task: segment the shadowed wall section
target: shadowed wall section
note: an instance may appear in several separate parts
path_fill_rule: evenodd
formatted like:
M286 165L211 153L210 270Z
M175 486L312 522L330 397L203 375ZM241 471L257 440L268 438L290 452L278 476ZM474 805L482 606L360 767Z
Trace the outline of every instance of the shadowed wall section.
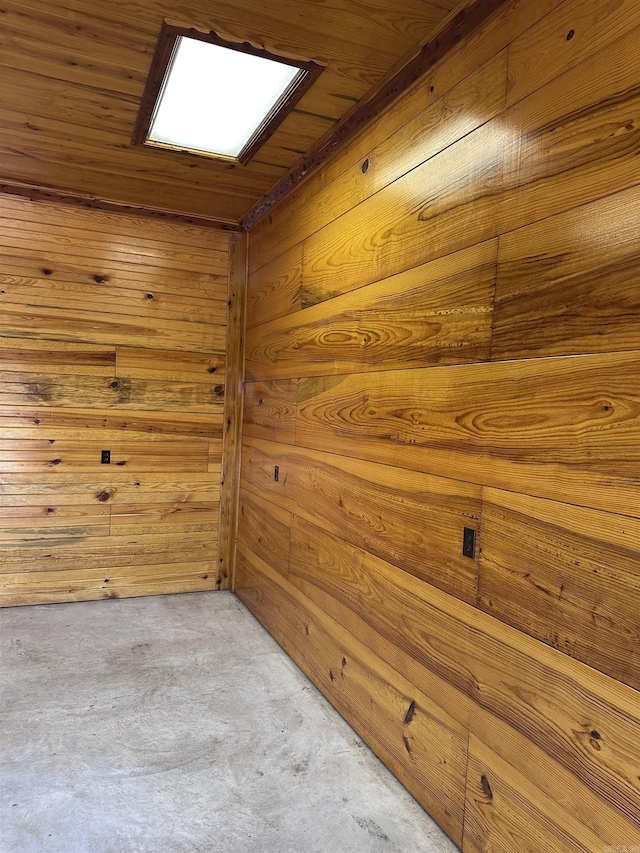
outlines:
M151 220L1 196L0 213L0 605L12 605L210 589L216 588L228 285L228 234L213 229ZM110 464L102 464L102 450L110 450Z
M639 276L640 10L632 0L521 0L509 3L250 232L246 373L236 592L465 853L537 853L631 848L640 841L640 302ZM462 555L464 528L476 533L475 555Z

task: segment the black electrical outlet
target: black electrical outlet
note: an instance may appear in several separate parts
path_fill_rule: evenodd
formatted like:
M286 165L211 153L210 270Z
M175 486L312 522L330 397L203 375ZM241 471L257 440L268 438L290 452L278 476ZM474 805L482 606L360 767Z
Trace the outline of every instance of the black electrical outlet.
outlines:
M111 453L110 455L110 450L102 450L101 453L101 464L110 464L111 458L110 460Z
M463 547L462 552L464 556L469 558L474 559L475 553L476 531L471 528L465 527L463 537Z
M279 466L275 465L277 466L274 466L274 481L277 482L279 481Z

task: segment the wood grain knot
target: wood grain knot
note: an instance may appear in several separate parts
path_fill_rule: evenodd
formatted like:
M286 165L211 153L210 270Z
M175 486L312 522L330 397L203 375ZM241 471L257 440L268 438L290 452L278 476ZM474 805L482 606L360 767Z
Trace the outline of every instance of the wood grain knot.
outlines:
M481 781L482 789L489 800L493 800L493 794L492 789L488 780L486 776L482 774Z
M412 700L404 718L404 724L410 724L415 716L416 704L414 700Z

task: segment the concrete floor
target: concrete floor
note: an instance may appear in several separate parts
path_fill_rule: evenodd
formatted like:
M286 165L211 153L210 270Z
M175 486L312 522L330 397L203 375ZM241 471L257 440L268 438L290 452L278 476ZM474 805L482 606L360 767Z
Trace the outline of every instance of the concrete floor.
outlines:
M192 853L401 853L454 853L455 848L233 595L217 592L6 609L0 612L1 681L0 850L4 853Z

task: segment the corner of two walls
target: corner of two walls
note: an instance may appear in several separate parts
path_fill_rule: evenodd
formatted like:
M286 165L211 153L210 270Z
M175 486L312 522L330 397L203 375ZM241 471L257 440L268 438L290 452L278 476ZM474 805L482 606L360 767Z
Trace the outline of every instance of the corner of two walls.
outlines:
M247 302L244 416L235 590L289 654L464 851L629 851L640 842L640 309L638 297L640 193L637 158L640 8L631 0L603 5L599 0L522 0L508 4L251 232ZM473 559L461 554L465 526L478 534Z
M229 235L216 229L2 195L0 207L0 606L31 604L214 589L222 585L218 551L227 326ZM110 450L110 464L101 464L102 450Z

